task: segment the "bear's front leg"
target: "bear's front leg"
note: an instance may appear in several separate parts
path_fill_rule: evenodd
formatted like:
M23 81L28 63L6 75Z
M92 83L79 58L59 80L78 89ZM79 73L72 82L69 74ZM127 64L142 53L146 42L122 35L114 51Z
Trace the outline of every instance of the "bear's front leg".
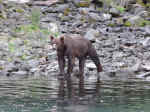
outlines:
M74 64L74 60L75 60L73 56L68 56L68 67L67 71L69 78L71 74L72 73Z
M65 64L65 59L63 54L61 53L57 53L58 58L58 62L59 66L60 74L63 75L65 74L64 70Z

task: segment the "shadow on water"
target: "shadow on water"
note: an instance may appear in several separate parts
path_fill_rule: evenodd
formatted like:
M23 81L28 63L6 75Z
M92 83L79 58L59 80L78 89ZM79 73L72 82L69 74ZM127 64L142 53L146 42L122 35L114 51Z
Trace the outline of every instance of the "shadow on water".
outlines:
M19 78L14 76L10 77L0 77L0 112L101 112L149 112L150 97L149 92L150 94L150 83L148 82L136 79L130 79L123 81L118 79L110 80L105 80L99 81L101 80L92 78L86 79L80 78L82 79L74 78L70 77L66 79L62 78L57 79L56 75L50 75L48 76L37 76L27 77L23 78L23 77Z

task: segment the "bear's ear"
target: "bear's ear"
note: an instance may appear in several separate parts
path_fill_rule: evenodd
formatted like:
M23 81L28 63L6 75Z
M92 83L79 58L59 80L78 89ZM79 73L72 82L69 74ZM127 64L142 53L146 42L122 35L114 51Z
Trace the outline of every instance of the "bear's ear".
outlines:
M50 39L53 40L55 38L52 36L50 36Z
M60 37L61 44L62 42L64 45L64 36Z

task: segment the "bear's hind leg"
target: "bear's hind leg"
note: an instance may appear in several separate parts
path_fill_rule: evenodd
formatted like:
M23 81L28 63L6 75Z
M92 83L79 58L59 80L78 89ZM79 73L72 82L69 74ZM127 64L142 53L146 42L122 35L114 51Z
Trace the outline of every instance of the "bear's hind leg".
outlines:
M94 47L91 47L88 52L89 55L92 61L93 61L97 68L97 72L100 73L98 72L102 72L102 67L100 61L98 57L98 55Z
M80 83L82 84L84 80L84 70L85 62L85 58L80 58L79 61L79 75Z

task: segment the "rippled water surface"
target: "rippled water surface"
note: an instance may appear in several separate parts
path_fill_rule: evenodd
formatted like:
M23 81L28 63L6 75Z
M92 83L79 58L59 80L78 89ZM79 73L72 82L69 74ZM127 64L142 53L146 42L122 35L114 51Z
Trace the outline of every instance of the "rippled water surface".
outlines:
M90 79L80 83L77 79L73 79L73 81L69 80L59 79L55 76L27 77L12 77L0 77L0 112L150 112L150 83L148 82L137 79L130 79L125 81L119 80L106 80L100 81L96 79Z

